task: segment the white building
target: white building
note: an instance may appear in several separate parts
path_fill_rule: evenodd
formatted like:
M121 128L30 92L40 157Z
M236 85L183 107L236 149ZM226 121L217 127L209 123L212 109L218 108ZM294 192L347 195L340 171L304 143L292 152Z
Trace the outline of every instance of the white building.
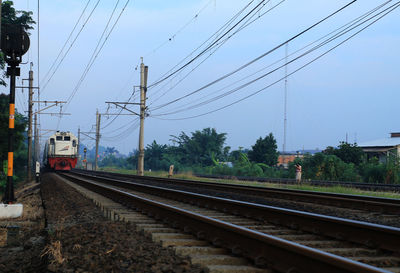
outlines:
M363 149L363 150L367 155L368 159L374 157L378 158L380 162L386 162L387 156L393 155L399 157L400 155L400 132L390 133L390 137L361 143L357 145Z

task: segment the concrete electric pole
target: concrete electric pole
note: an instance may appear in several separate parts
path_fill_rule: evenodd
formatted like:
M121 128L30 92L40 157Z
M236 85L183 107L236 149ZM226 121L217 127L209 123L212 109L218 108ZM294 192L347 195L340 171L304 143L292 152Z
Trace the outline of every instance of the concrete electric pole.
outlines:
M77 157L78 157L77 160L79 166L80 160L79 152L80 146L80 127L78 127L78 137L77 152L78 150Z
M34 140L33 151L35 164L37 160L38 161L39 156L38 155L38 148L39 138L37 122L37 114L35 114L34 117Z
M32 160L32 120L33 110L32 112L33 104L32 100L33 96L33 76L32 65L31 63L31 68L29 72L29 98L28 107L29 105L28 114L28 161L27 166L28 178L28 182L30 182L32 178L32 165L33 167Z
M147 81L148 67L143 64L143 57L142 59L140 75L140 121L139 142L139 153L138 162L137 175L143 176L144 174L144 124L146 105L146 101Z
M98 149L100 137L100 125L101 113L100 115L97 109L96 111L96 147L95 164L95 171L97 171L98 165Z

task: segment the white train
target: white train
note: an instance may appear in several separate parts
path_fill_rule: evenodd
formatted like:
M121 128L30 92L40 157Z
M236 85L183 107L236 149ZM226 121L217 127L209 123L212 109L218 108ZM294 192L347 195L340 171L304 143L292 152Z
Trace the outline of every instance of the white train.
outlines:
M44 161L44 166L54 170L70 170L75 167L77 163L78 155L78 140L72 133L68 132L63 132L57 131L54 135L50 136L45 145L43 163Z

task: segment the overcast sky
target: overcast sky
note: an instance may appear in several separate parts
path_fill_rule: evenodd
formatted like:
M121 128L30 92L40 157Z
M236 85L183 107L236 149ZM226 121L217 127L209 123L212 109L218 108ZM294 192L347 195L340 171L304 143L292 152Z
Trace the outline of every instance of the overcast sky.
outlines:
M31 47L23 62L32 62L36 87L39 73L42 100L54 100L71 101L62 109L71 114L60 119L56 116L42 115L40 121L43 135L47 129L69 130L76 134L79 126L85 132L94 131L96 108L102 113L120 113L115 107L108 108L106 101L125 101L138 102L138 89L132 97L133 87L139 85L139 66L141 55L149 69L148 84L153 84L188 55L183 65L201 51L189 55L250 2L221 0L164 1L158 0L130 1L112 31L80 86L76 87L93 53L116 3L117 7L106 32L107 36L127 0L101 0L82 29L83 24L98 1L91 0L62 54L63 62L56 62L57 70L49 81L45 73L53 74L51 67L86 5L87 0L40 0L40 71L38 71L37 28L31 33ZM288 61L306 51L295 52L384 2L372 0L360 0L303 35L235 74L182 100L158 109L162 104L184 96L236 69L285 41L351 1L285 0L271 0L250 18L258 19L234 35L219 47L192 62L179 73L147 90L149 116L145 122L145 144L155 141L170 145L170 135L177 135L182 131L188 133L208 127L216 128L217 132L227 133L227 144L234 149L241 147L250 148L258 138L272 132L277 139L279 150L282 150L284 129L284 81L275 82L285 77L284 67L245 87L239 86L282 65L288 50ZM400 131L396 112L400 99L400 53L400 7L338 47L289 77L287 83L287 150L322 149L329 145L336 146L348 136L349 142L360 142L387 137L389 132ZM137 116L120 116L111 122L116 117L103 115L101 121L101 145L114 147L126 154L138 146ZM287 74L293 72L355 33L357 29L286 66ZM37 22L37 1L14 0L16 9L31 10ZM17 94L17 109L21 112L27 110L27 92ZM262 91L229 107L196 118L184 119L219 109L258 91ZM252 2L239 16L236 22L262 1L258 0ZM24 63L18 85L27 77L29 65ZM82 142L91 147L94 142L83 136ZM208 100L205 104L193 109L189 107ZM138 105L130 105L132 111L139 112ZM229 95L223 93L230 90L237 90ZM81 29L80 34L70 48L72 42ZM2 87L0 91L8 93L8 89ZM276 8L266 13L269 9L278 4ZM59 111L58 107L47 112Z

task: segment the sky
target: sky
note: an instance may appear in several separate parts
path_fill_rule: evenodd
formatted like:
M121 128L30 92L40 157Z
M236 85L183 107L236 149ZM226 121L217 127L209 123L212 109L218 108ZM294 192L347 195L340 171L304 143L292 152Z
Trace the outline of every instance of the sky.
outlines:
M179 135L182 131L188 134L207 127L215 128L218 133L227 133L226 145L234 149L251 147L259 137L264 137L272 132L277 140L279 150L283 150L284 136L285 75L287 75L287 111L286 150L323 149L328 146L337 146L340 141L361 142L388 137L390 132L399 132L400 128L395 117L400 99L400 53L400 8L396 9L355 36L301 69L305 65L356 32L359 28L286 65L285 60L290 61L311 47L303 48L386 1L359 0L307 32L234 74L171 104L162 105L182 97L220 78L281 44L351 1L281 0L262 1L194 0L163 1L159 0L129 1L125 9L126 0L91 0L83 12L88 1L40 0L40 16L38 21L38 1L14 0L16 9L33 11L33 19L39 23L39 51L38 46L38 24L31 32L31 48L23 58L18 85L28 76L29 63L33 63L34 85L41 88L40 100L68 101L61 110L69 115L62 116L40 115L40 126L43 141L50 136L52 130L70 131L77 135L78 127L84 132L94 132L97 108L101 115L101 136L100 145L114 147L124 154L138 148L138 116L121 115L116 118L107 114L121 112L113 106L108 106L105 101L138 102L140 79L140 57L148 68L147 106L149 115L145 121L145 146L154 140L162 144L170 144L171 135ZM210 43L208 39L244 8L244 10L226 29L232 28L225 38L231 36L228 40L190 63L183 69L157 85L155 83L196 56ZM81 84L81 79L116 4L116 9L100 44L101 49ZM27 110L27 91L17 90L16 109L22 113ZM261 9L248 15L241 23L250 18L255 21L232 35L241 25L238 21L258 5ZM83 135L81 143L91 147L95 142ZM242 85L268 72L272 72L248 85ZM138 105L128 105L132 111L139 112ZM59 112L61 108L55 107L45 112ZM8 93L8 89L2 86L0 92ZM71 39L67 39L76 24ZM198 108L190 108L204 101ZM389 1L387 7L397 1ZM118 22L112 27L120 13Z

